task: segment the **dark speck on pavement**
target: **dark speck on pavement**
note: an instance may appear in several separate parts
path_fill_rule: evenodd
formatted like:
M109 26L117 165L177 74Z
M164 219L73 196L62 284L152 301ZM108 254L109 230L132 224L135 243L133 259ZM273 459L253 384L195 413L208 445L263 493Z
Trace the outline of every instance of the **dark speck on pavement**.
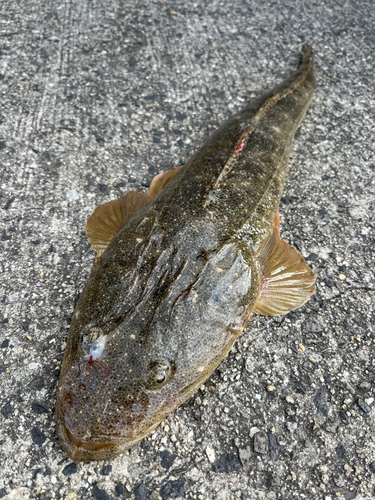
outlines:
M135 491L135 495L134 500L146 500L147 496L147 489L146 487L142 482Z
M69 463L71 464L66 465L62 471L63 474L67 476L73 474L75 474L77 471L77 465L75 462Z

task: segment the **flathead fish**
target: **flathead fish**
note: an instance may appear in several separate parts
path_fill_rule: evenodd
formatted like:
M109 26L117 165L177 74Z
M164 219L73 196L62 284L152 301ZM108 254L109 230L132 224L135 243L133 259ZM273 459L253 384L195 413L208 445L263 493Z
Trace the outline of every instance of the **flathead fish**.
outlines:
M87 221L86 233L97 254L94 266L73 315L58 387L56 418L58 436L64 449L73 460L101 460L114 457L137 443L154 429L162 419L189 398L206 380L225 356L253 314L281 315L304 304L315 290L315 275L298 251L280 239L278 208L283 188L293 137L311 101L316 84L311 47L304 45L301 65L292 76L233 116L219 128L185 166L160 174L153 179L147 194L132 191L123 197L98 207Z

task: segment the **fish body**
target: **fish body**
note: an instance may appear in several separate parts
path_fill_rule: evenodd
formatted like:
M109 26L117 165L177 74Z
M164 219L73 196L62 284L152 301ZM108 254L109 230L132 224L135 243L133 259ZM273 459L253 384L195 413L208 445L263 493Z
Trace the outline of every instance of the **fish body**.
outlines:
M91 242L99 255L73 315L59 382L56 414L57 432L62 446L73 460L100 460L114 457L138 442L159 424L161 420L193 394L211 374L225 356L253 314L282 314L303 304L313 292L315 276L295 249L280 239L278 229L278 210L294 134L310 103L316 85L311 48L305 44L300 67L292 76L225 122L183 168L172 171L154 180L147 195L134 193L116 204L111 202L99 208L89 220L86 228ZM100 228L114 226L107 241Z

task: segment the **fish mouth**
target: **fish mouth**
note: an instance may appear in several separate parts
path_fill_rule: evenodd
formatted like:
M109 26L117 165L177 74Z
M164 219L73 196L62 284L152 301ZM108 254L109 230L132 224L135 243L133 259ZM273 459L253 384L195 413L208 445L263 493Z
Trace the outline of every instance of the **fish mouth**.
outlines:
M133 445L133 441L123 441L111 442L111 438L107 438L107 440L89 441L79 439L72 434L65 424L61 417L57 419L57 433L61 444L64 450L71 459L76 462L81 461L93 461L110 459L115 457Z
M75 461L82 461L103 460L115 456L119 453L118 448L120 443L113 443L106 441L84 441L75 437L66 426L62 419L59 419L57 430L62 447L70 458Z
M86 442L78 439L74 437L74 436L65 425L66 424L62 423L65 434L71 445L77 448L82 448L89 451L96 451L113 446L117 446L110 443L100 442Z
M88 441L76 438L67 427L64 422L63 418L60 415L57 419L57 433L61 444L64 450L71 459L76 462L81 461L94 461L111 459L116 457L139 442L151 431L160 423L158 422L144 433L132 439L122 439L110 437L105 438L108 440Z

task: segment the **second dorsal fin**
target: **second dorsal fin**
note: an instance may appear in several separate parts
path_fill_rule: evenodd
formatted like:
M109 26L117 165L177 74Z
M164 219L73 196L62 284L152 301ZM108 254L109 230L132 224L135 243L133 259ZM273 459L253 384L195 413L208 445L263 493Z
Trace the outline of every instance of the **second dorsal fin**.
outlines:
M122 227L126 225L136 212L150 203L157 195L170 181L174 177L181 167L177 167L164 173L156 175L153 179L148 190L147 194L134 191L129 192L121 198L113 200L97 207L87 221L85 226L86 234L91 245L96 252L98 258L103 253L115 235Z

